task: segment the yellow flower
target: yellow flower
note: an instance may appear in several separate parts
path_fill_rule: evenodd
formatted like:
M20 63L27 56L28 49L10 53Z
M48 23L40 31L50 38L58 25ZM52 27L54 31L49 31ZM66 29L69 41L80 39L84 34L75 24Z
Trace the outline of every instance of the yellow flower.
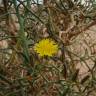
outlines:
M58 46L53 40L46 38L47 39L43 39L34 45L34 50L41 56L53 56L58 50Z

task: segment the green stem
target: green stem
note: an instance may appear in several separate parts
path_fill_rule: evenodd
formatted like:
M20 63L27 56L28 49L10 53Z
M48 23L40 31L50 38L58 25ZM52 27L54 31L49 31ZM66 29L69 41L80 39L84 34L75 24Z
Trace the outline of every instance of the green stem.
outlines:
M30 61L29 57L28 46L27 41L24 30L24 21L19 12L19 10L17 4L17 0L13 0L14 5L16 12L16 13L20 27L19 34L18 32L19 37L18 41L21 45L22 49L23 48L24 62L26 64L28 64Z

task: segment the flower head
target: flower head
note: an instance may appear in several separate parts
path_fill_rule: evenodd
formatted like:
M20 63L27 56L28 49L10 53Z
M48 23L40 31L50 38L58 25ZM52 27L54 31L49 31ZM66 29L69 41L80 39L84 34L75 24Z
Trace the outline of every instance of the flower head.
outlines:
M53 56L58 50L58 46L53 40L46 38L47 39L43 39L34 45L34 50L41 56Z

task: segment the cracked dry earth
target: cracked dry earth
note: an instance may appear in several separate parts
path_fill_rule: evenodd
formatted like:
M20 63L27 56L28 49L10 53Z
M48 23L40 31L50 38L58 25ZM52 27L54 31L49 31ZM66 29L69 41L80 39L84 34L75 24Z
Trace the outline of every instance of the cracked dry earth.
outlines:
M94 65L94 61L96 61L96 25L94 26L93 26L86 31L77 36L77 37L74 41L74 42L70 47L69 49L78 56L78 57L75 57L75 61L76 67L80 69L79 74L80 74L80 78L81 78L86 75L88 74L89 69L92 69L93 68L95 64ZM79 59L77 58L79 57Z

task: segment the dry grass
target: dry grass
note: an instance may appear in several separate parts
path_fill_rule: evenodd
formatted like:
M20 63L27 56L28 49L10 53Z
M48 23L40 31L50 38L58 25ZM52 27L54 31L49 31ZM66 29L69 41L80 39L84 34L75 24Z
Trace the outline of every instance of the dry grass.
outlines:
M95 10L95 3L91 0L89 2L82 4L78 0L74 1L68 0L46 0L43 5L33 4L29 3L33 0L25 0L25 3L18 0L20 3L20 5L16 5L16 0L10 1L9 5L5 6L1 9L0 18L0 74L0 96L96 96L96 76L95 71L96 73L96 50L95 41L96 43L95 34L96 29L95 26L96 13ZM52 38L59 46L59 51L55 56L51 57L39 57L37 53L33 49L34 44L44 38Z

